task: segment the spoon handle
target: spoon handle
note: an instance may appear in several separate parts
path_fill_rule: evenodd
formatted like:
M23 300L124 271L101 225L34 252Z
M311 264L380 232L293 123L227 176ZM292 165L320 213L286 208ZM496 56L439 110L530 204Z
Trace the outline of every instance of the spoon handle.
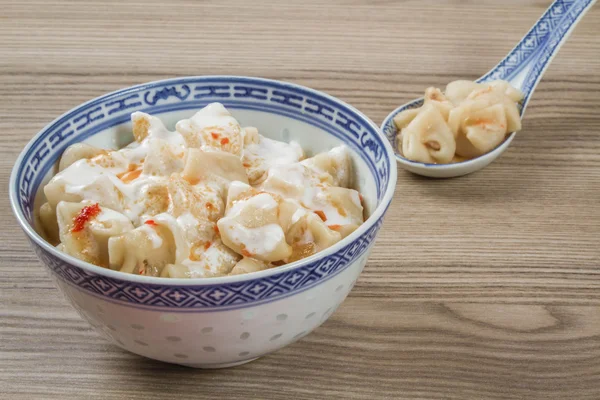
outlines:
M511 85L521 90L525 95L522 105L521 113L523 114L530 98L548 66L577 24L597 0L555 0L533 27L504 59L490 71L478 80L478 82L486 82L500 79L509 81Z

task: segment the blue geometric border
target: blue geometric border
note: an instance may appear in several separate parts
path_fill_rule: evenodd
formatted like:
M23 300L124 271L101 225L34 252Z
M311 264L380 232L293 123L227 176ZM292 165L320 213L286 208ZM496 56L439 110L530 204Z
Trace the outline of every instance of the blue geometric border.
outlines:
M362 236L344 247L337 252L305 266L271 276L234 283L191 286L181 286L154 284L140 284L95 274L67 263L33 243L37 255L57 278L87 293L110 301L137 308L174 312L199 311L218 311L238 309L279 300L306 290L336 276L357 260L373 245L382 222L381 218Z

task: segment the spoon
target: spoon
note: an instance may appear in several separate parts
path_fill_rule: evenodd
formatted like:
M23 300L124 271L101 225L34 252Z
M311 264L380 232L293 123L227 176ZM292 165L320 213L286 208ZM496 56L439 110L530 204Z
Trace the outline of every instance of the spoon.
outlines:
M524 98L520 104L521 119L535 89L552 60L586 12L592 7L596 0L555 0L537 22L508 55L490 71L475 82L481 83L490 82L496 80L505 80L524 94ZM487 166L505 151L515 137L516 132L511 133L500 145L490 152L470 160L449 164L439 164L425 163L408 160L399 153L396 141L397 129L392 119L401 111L421 107L424 99L420 98L399 107L387 116L382 124L381 129L394 148L396 157L401 167L411 172L428 177L439 178L448 178L461 176L474 172Z

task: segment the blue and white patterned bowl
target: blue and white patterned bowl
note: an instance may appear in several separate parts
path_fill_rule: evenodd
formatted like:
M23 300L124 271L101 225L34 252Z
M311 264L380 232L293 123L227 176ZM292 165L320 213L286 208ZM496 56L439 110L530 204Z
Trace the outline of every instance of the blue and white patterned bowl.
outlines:
M82 316L114 343L134 353L162 361L204 368L217 368L241 364L283 347L312 331L329 317L346 297L364 266L394 192L397 172L392 148L377 126L358 110L326 94L293 84L256 78L218 76L214 77L190 77L149 83L114 92L88 102L66 113L47 126L31 140L18 159L11 175L10 198L14 213L37 253L62 291ZM158 115L172 128L175 122L211 102L222 102L243 125L257 126L261 133L279 140L296 140L309 152L323 151L344 142L351 150L358 177L357 182L371 216L360 228L335 246L299 262L273 269L246 275L197 280L169 279L131 275L88 264L58 251L36 232L35 210L42 200L41 186L49 179L60 156L67 146L82 141L102 146L124 145L131 137L130 114L136 110Z

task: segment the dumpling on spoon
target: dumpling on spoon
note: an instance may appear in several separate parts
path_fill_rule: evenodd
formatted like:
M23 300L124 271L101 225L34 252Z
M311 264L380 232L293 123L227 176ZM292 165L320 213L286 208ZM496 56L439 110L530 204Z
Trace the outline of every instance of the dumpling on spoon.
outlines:
M495 105L473 113L465 120L461 132L457 138L456 153L461 156L472 158L486 153L492 150L500 144L504 139L506 135L506 128L507 124L506 115L502 104Z
M445 95L456 107L462 102L474 91L486 87L483 85L472 81L464 80L458 80L450 83L446 86Z
M419 111L418 115L402 130L402 152L406 158L419 162L430 163L449 163L454 156L456 148L456 143L452 132L448 126L441 113L437 107L431 104L425 104Z
M465 80L458 80L447 85L445 93L433 87L426 89L422 107L402 111L393 119L398 131L396 139L400 153L406 158L413 161L436 164L459 162L486 154L502 143L508 133L515 132L521 129L521 119L517 103L523 99L523 94L505 81L496 81L484 84Z

